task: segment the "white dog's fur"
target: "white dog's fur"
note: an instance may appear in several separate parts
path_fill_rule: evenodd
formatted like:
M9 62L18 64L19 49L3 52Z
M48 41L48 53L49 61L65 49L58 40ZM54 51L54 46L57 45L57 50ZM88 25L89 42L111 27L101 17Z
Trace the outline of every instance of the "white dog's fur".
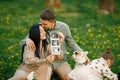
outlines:
M79 67L84 66L87 61L87 56L88 52L86 51L80 51L82 52L78 51L77 51L73 52L73 53L72 57L76 64L75 63L75 67Z
M88 59L87 56L88 52L86 51L80 51L82 52L78 51L77 51L73 52L73 53L72 57L76 64L75 65L74 69L68 74L69 78L74 80L74 76L75 78L74 73L78 71L79 69L80 68L84 66L85 66L86 63Z
M109 78L111 80L118 80L117 75L115 74L110 70L106 61L103 57L96 59L89 63L85 65L84 62L85 64L88 59L87 56L87 52L83 52L85 51L81 52L74 52L74 54L72 56L76 63L76 65L74 66L76 66L68 75L70 79L71 80L103 80L103 76L105 76ZM97 69L95 68L97 65ZM108 71L106 72L103 71Z

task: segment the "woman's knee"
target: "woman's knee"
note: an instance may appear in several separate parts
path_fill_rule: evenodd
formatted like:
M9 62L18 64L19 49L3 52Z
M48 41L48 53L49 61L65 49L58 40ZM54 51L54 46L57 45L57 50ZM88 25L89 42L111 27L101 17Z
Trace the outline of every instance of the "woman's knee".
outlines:
M71 68L69 64L66 62L62 63L56 70L57 75L58 74L61 79L62 80L69 80L68 73L71 72Z
M25 80L27 76L29 73L26 72L22 70L17 70L12 78L11 78L7 80Z

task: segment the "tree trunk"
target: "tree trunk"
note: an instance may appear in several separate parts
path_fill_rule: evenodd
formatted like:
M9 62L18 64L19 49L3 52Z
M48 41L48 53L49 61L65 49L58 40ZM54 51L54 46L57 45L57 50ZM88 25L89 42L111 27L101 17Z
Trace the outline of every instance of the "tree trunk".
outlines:
M114 11L114 2L113 4L114 0L99 0L98 11L99 13L106 14L113 13Z
M61 0L46 0L46 2L45 3L47 8L49 8L57 10L61 10Z

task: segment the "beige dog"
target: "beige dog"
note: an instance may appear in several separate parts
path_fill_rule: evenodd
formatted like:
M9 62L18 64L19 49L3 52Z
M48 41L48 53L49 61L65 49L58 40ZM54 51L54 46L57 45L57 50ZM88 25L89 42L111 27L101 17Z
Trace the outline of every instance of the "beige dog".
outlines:
M105 52L103 53L101 57L93 60L87 64L86 65L84 64L87 60L87 52L74 52L73 56L72 56L76 63L76 66L68 75L71 80L103 80L104 78L104 76L110 79L111 80L118 80L117 75L112 72L109 67L112 65L113 61L113 56L110 50L110 48L107 48Z
M73 53L72 57L75 62L76 62L75 67L75 68L79 66L80 67L85 65L88 61L87 54L89 53L86 51L80 51L82 52L78 51L77 51L73 52Z
M87 56L88 52L86 51L80 51L82 52L78 51L77 51L73 52L73 53L72 57L76 64L75 65L74 69L68 74L69 78L74 80L74 79L75 76L73 76L78 74L75 74L79 69L80 68L86 65L89 61L88 57Z

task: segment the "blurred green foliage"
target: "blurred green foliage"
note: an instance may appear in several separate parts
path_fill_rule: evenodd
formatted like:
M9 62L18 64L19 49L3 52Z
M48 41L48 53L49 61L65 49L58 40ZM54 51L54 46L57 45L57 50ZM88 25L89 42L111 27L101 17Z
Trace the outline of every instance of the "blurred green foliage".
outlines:
M98 14L97 11L98 1L96 0L95 1L91 0L62 0L62 9L61 11L57 11L55 10L57 20L63 21L63 22L67 23L70 27L71 32L73 37L78 45L84 50L90 51L88 55L91 60L100 56L100 54L104 52L107 46L110 46L115 57L115 61L113 65L111 66L111 70L116 73L120 72L120 63L119 65L120 59L120 9L120 5L119 0L115 0L115 12L112 14L106 15ZM21 57L21 53L20 42L28 33L29 29L31 25L39 22L39 17L40 13L44 8L45 10L45 0L0 0L0 80L6 80L11 77L12 77L15 71L20 64ZM70 64L73 69L75 63L74 62L71 58L71 54L72 52L68 47L68 51L69 50L67 55L68 61Z

